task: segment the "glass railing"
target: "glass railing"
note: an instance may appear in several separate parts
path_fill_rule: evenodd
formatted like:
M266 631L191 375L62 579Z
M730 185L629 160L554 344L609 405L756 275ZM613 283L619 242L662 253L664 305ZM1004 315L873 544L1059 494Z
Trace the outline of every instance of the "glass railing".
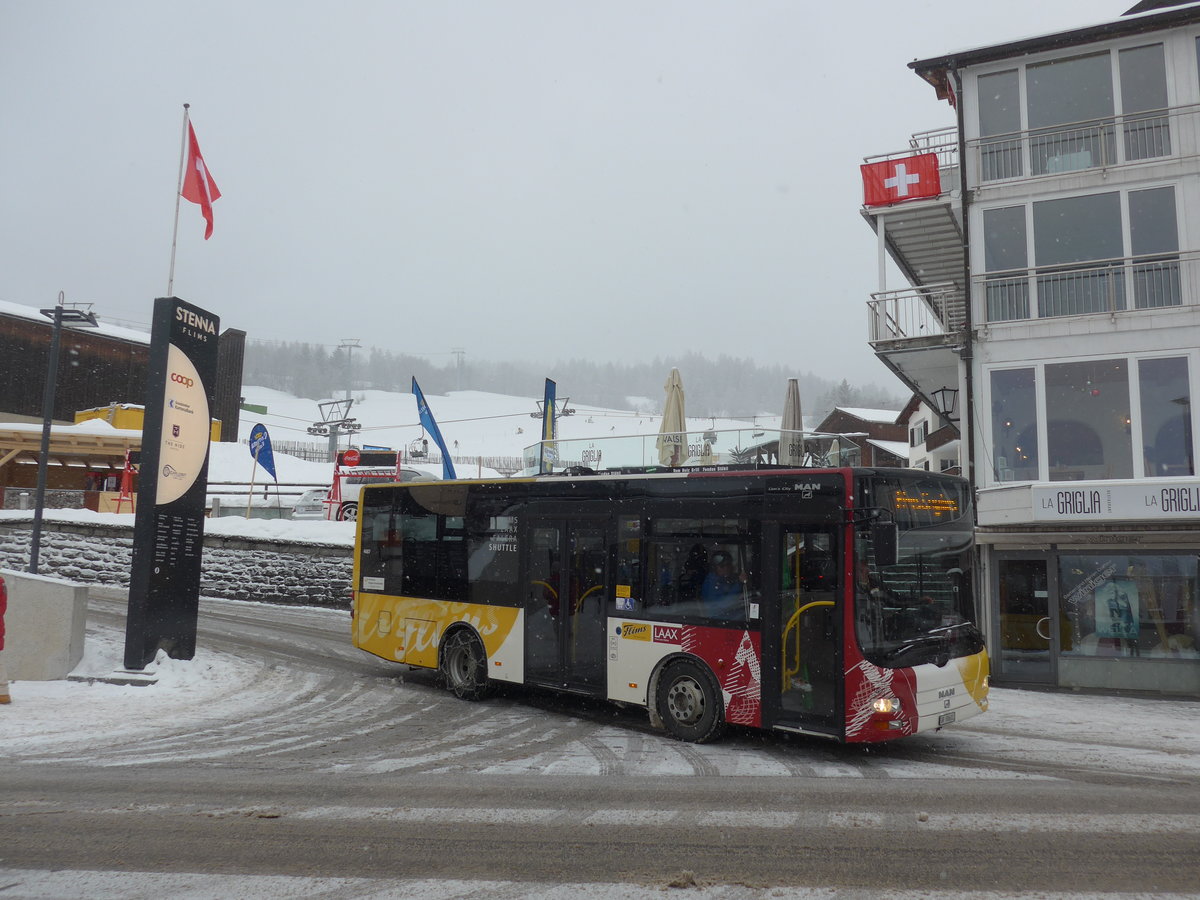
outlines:
M856 441L864 435L838 435L759 428L692 431L664 434L617 436L537 442L524 449L524 468L519 474L525 476L571 471L664 470L719 466L768 466L827 467L855 466L861 464L861 449Z

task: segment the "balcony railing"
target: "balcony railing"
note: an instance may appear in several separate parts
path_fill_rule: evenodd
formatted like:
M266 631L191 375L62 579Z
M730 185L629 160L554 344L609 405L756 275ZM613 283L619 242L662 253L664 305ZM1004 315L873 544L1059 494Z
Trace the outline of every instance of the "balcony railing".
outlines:
M985 322L998 322L1171 307L1184 305L1184 284L1199 275L1200 254L1194 252L1120 258L1068 265L1049 266L988 273L973 279L973 294L984 298Z
M1010 179L1060 174L1098 168L1107 168L1169 157L1179 152L1177 137L1182 127L1193 128L1200 107L1194 105L1141 112L984 137L968 142L968 155L974 167L974 177L981 183Z
M869 342L874 342L956 334L965 325L965 305L963 292L950 282L922 287L874 293L868 303L869 325Z
M923 154L932 153L937 155L940 169L945 170L957 166L959 157L956 127L950 127L916 133L910 136L908 148L893 151L864 158L864 162L869 164Z

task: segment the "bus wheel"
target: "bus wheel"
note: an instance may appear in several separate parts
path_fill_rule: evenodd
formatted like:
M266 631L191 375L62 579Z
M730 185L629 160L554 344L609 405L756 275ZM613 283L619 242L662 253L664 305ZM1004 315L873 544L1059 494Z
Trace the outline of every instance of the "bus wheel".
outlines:
M346 503L341 506L338 511L337 516L338 521L356 521L358 508L357 503Z
M470 700L483 699L489 692L486 653L478 638L465 627L455 631L445 639L441 652L441 672L448 689L461 699Z
M655 701L656 709L668 733L676 739L697 743L706 743L718 737L723 729L723 713L718 684L707 668L689 660L678 660L669 664L658 678Z

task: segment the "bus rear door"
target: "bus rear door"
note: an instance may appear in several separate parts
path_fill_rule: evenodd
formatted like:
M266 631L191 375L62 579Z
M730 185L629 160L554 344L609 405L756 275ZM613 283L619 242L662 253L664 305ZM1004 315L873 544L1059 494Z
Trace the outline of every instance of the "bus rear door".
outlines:
M584 522L525 516L526 601L525 610L526 682L600 695L606 692L605 617L607 598L607 539L604 521Z

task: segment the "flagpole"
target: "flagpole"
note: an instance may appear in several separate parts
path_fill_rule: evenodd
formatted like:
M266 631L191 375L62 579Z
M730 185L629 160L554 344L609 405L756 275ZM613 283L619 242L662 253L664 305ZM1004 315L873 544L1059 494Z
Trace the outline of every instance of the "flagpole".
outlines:
M184 166L190 103L183 103L184 111L177 188L175 198L175 208L173 232L172 238L167 296L173 296L173 286L180 201L184 171Z
M252 476L250 482L247 503L245 518L248 520L251 516L251 508L255 481L258 464L258 455L257 451L253 456L254 460L254 464L252 468Z

